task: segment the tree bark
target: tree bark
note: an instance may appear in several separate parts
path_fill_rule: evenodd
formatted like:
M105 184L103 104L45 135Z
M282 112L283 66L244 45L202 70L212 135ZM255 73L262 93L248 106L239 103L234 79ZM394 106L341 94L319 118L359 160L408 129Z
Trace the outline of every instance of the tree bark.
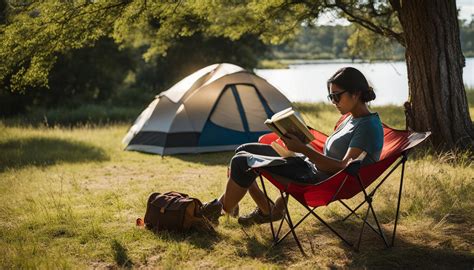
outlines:
M407 114L407 126L416 131L432 131L431 142L437 147L445 150L459 148L465 148L473 150L474 134L474 127L469 114L469 108L462 77L462 70L465 65L465 60L461 50L457 12L455 0L411 0L407 1L400 1L401 5L398 11L398 16L403 28L406 42L406 58L409 88L409 97L405 107Z

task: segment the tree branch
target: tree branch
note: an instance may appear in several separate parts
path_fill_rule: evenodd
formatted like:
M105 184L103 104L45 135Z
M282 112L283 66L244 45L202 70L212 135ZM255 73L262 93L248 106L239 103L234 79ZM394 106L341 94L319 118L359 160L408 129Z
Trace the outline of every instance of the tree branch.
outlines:
M349 17L348 21L356 23L369 30L377 34L393 38L399 42L403 46L405 46L405 41L402 33L398 33L386 27L381 26L374 23L362 17L356 15L348 9L346 5L340 2L340 0L336 0L334 4L327 5L328 7L337 8L341 10L345 14Z

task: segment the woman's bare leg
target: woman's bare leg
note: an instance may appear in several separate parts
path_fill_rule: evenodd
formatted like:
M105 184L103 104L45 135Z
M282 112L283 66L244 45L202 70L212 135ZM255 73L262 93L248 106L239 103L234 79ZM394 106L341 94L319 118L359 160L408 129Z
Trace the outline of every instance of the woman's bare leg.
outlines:
M249 189L249 193L258 206L262 213L266 215L269 214L270 210L268 207L268 203L267 203L265 195L261 189L258 186L256 182L254 182L250 187ZM272 211L277 211L274 213L281 213L284 211L285 207L284 205L285 201L282 196L279 196L275 202L275 205L273 209L272 207Z
M287 201L284 200L282 196L279 196L275 202L274 212L275 211L279 212L277 213L282 213L285 209L285 205L284 205Z
M237 205L247 192L247 188L240 187L236 182L229 177L226 187L225 193L219 198L219 200L223 206L223 210L227 213L230 213L234 208Z
M245 195L248 189L241 187L237 184L230 177L226 186L226 190L224 194L222 194L219 200L223 206L223 210L228 213L240 202ZM256 203L259 208L265 215L269 214L270 210L268 207L268 203L266 199L265 194L261 191L256 182L253 183L248 190L252 198ZM276 210L280 211L284 209L283 202L281 197L277 199L277 204Z
M264 215L268 215L270 213L270 209L268 208L268 204L267 199L264 193L260 189L257 184L255 180L249 188L249 193L257 205L260 210Z

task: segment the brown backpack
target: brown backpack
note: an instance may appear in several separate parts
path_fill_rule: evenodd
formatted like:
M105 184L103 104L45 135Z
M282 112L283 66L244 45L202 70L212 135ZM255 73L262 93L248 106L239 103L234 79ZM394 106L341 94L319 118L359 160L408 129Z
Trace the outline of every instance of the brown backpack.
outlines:
M214 230L210 223L201 213L202 204L200 200L195 198L191 198L186 194L175 192L168 192L163 194L159 193L152 193L148 199L146 212L144 218L144 224L146 228L156 232L164 230L175 231L186 231L192 228L202 231L213 232Z

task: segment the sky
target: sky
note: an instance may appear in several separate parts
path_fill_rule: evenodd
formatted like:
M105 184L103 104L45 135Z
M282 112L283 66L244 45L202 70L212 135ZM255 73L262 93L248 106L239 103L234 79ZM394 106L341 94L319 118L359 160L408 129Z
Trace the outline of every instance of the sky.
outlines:
M473 18L472 16L474 13L474 0L457 0L456 3L459 10L460 8L460 13L459 15L460 19L464 19L468 21L469 21Z
M473 18L474 12L474 0L456 0L457 7L460 11L459 14L459 18L462 19L469 21ZM337 13L335 12L327 12L325 13L320 15L318 19L318 24L321 25L334 25L338 24L343 25L347 25L350 23L345 19L338 19L337 17Z

